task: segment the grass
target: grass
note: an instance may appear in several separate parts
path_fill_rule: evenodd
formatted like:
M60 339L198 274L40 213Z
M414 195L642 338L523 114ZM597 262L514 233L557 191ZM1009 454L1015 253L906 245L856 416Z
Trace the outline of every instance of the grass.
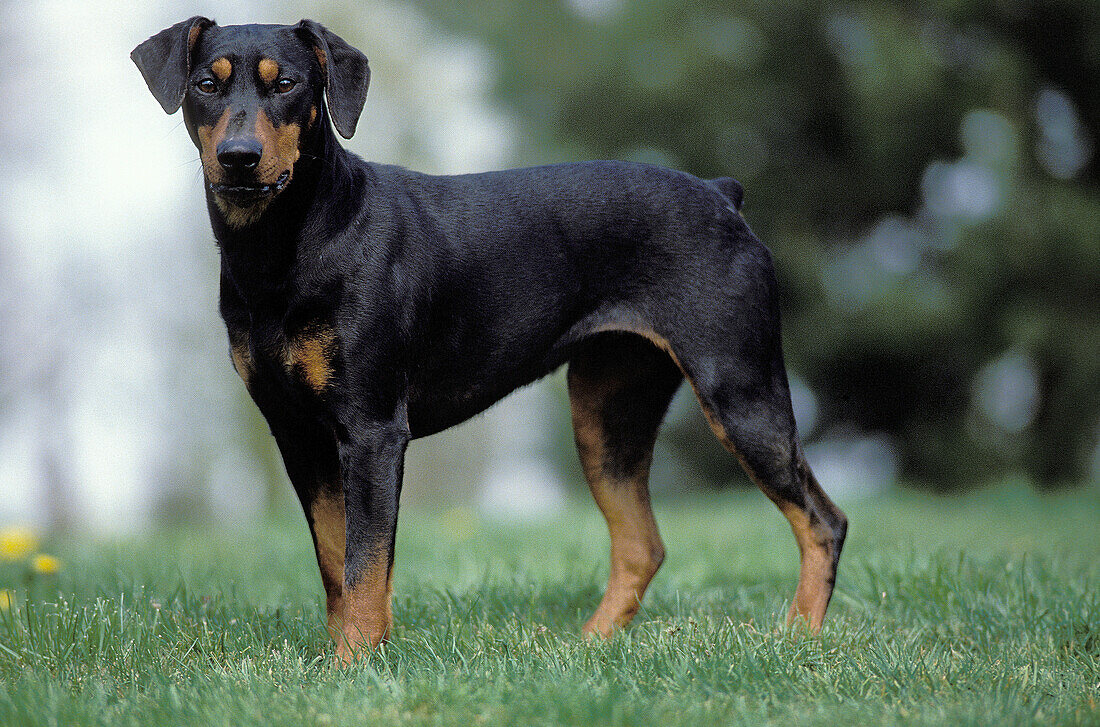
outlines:
M353 668L336 668L323 632L320 587L304 523L289 517L244 529L183 529L110 544L58 540L49 544L65 564L56 579L19 589L10 609L0 610L0 724L86 725L424 725L989 724L1100 724L1100 493L1095 489L1050 498L1007 487L954 500L903 494L846 506L853 525L829 619L820 637L810 638L781 624L796 578L796 551L784 521L758 492L656 504L669 555L633 627L608 642L585 641L577 632L597 602L606 573L606 532L593 505L579 503L554 521L525 526L480 522L468 511L403 514L399 537L393 642Z

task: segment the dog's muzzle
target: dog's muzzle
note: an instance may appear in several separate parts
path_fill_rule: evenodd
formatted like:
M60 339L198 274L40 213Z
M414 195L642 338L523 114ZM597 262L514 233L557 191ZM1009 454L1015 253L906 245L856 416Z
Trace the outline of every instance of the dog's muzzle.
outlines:
M273 184L249 184L209 183L210 190L215 194L239 206L247 206L258 202L282 191L290 179L290 171L288 170L282 173Z

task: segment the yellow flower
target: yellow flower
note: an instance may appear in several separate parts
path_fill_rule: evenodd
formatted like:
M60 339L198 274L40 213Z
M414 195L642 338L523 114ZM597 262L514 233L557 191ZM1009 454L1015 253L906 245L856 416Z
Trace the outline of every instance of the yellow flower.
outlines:
M59 559L50 555L40 553L33 558L31 562L32 567L36 572L49 575L57 573L60 570L61 564Z
M14 603L14 592L8 589L0 590L0 611L9 611Z
M36 549L39 541L38 537L30 528L14 526L0 529L0 560L15 561L25 558Z

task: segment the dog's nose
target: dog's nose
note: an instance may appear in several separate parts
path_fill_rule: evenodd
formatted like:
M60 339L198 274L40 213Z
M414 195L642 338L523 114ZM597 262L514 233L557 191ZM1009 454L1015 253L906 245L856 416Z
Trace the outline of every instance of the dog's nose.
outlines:
M217 159L226 172L246 172L254 170L261 159L262 147L257 141L249 140L236 139L223 141L217 148Z

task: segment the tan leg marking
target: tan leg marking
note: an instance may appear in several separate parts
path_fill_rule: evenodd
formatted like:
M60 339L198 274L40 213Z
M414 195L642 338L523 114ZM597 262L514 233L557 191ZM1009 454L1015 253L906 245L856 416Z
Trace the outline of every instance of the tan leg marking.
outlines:
M779 507L790 523L798 544L801 560L799 582L788 615L788 622L792 623L803 618L814 632L820 631L832 592L833 560L829 547L830 539L824 539L814 529L807 514L797 507L788 505Z
M769 497L788 521L796 539L800 555L800 574L795 596L788 614L788 622L792 623L801 618L807 621L812 631L820 631L833 588L832 582L835 577L831 547L834 539L825 524L819 521L816 529L810 521L809 510L813 505L806 484L806 477L801 478L806 510L778 497L775 492L760 479L731 441L717 417L700 399L700 404L706 419L717 437L728 451L735 455L749 478L763 493Z
M343 662L348 663L374 649L387 638L393 624L392 605L392 570L389 566L387 556L383 554L367 565L354 587L344 587L342 633L337 645L337 655Z
M648 488L648 474L651 457L647 456L631 477L614 481L606 474L604 465L606 454L604 431L596 406L611 392L603 383L593 385L578 378L570 380L570 396L574 433L583 469L592 494L607 522L611 543L611 567L607 588L596 611L583 627L584 634L610 636L614 630L628 625L638 611L645 592L664 559L665 551L651 507Z
M692 379L685 370L666 339L644 325L628 324L603 326L600 330L615 330L631 332L642 336L667 353L681 370L691 387L710 427L723 446L736 457L751 481L773 501L790 523L800 551L800 575L795 597L788 612L788 623L803 618L814 632L820 631L832 592L835 576L833 552L834 540L825 523L811 524L808 512L776 496L775 492L761 481L729 437L719 419L703 401ZM816 483L809 472L804 472L800 469L807 509L813 507L811 492L822 499L827 506L839 512Z
M326 592L327 628L332 639L339 643L342 637L344 563L345 549L345 522L344 499L342 494L334 495L322 492L318 494L311 507L311 514L316 542L317 555L323 584Z

